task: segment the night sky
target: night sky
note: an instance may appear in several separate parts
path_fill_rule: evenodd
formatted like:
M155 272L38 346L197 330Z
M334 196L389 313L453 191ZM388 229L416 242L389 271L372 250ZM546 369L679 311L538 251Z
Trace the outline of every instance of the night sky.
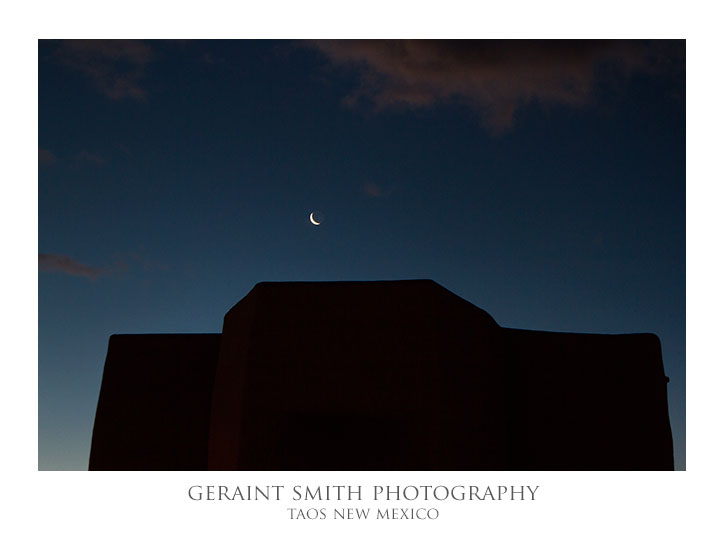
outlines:
M39 468L85 470L108 338L113 333L221 332L223 315L259 281L322 280L432 279L491 314L501 326L541 330L608 333L652 332L660 336L666 372L677 469L685 469L686 155L685 42L510 42L38 41ZM311 211L325 218L319 227L309 221Z

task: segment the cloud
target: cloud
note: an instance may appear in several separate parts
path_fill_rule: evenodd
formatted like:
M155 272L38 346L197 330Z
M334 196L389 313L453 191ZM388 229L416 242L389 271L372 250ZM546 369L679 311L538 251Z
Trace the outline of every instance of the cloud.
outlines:
M50 165L56 163L57 159L49 150L40 148L38 150L38 163L42 165Z
M361 190L364 196L371 198L386 198L390 196L395 189L393 185L385 185L383 186L379 183L368 180L362 183Z
M363 190L365 194L370 197L381 197L383 194L381 190L380 186L372 182L367 181L363 185Z
M54 272L61 272L69 275L80 276L90 279L95 279L108 271L105 269L97 268L85 265L69 257L55 254L45 254L41 253L38 255L39 267L39 271Z
M102 268L94 267L83 264L65 255L39 253L38 257L39 263L39 271L48 272L59 272L75 276L81 276L93 280L101 276L118 276L138 266L143 272L162 271L169 271L169 266L161 262L146 257L136 252L115 254L113 263Z
M625 41L438 41L422 40L400 41L315 41L310 44L325 54L334 64L352 66L360 70L360 84L344 101L352 106L363 100L371 101L377 110L394 106L425 107L444 101L458 100L478 110L486 126L496 132L512 127L516 109L534 100L547 105L583 106L590 100L594 84L595 68L600 62L609 62L626 74L652 68L663 48L660 43Z
M146 99L146 91L141 87L140 82L143 77L145 68L153 58L152 50L148 45L140 41L128 40L62 40L55 53L60 63L69 68L79 71L91 80L98 90L112 100L132 99L141 100Z

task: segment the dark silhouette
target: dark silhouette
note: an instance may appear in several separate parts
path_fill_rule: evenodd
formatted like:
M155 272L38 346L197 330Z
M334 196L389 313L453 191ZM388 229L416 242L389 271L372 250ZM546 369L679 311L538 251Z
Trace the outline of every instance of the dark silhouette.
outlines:
M673 470L673 452L664 373L659 340L652 334L602 335L541 332L501 328L490 315L430 280L368 282L260 283L225 315L222 335L128 335L111 337L92 441L89 469L339 470Z
M159 334L155 335L114 335L110 338L93 433L89 468L105 470L207 470L207 446L211 401L221 334Z

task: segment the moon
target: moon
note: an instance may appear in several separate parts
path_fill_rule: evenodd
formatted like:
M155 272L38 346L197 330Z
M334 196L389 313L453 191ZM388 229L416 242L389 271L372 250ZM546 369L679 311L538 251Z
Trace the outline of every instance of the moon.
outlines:
M314 212L311 212L309 217L310 221L312 224L317 226L321 224L321 223L315 220L314 217Z

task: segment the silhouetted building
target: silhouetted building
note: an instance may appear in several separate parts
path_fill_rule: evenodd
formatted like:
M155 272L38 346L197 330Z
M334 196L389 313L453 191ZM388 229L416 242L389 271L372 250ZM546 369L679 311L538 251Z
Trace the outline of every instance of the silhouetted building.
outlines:
M111 336L93 434L89 469L347 470L673 470L673 455L666 387L659 340L652 334L602 335L542 332L500 328L491 316L432 281L260 283L226 314L222 334Z
M89 468L107 470L206 470L211 401L221 337L221 334L156 334L152 335L114 335L110 338L93 433Z

